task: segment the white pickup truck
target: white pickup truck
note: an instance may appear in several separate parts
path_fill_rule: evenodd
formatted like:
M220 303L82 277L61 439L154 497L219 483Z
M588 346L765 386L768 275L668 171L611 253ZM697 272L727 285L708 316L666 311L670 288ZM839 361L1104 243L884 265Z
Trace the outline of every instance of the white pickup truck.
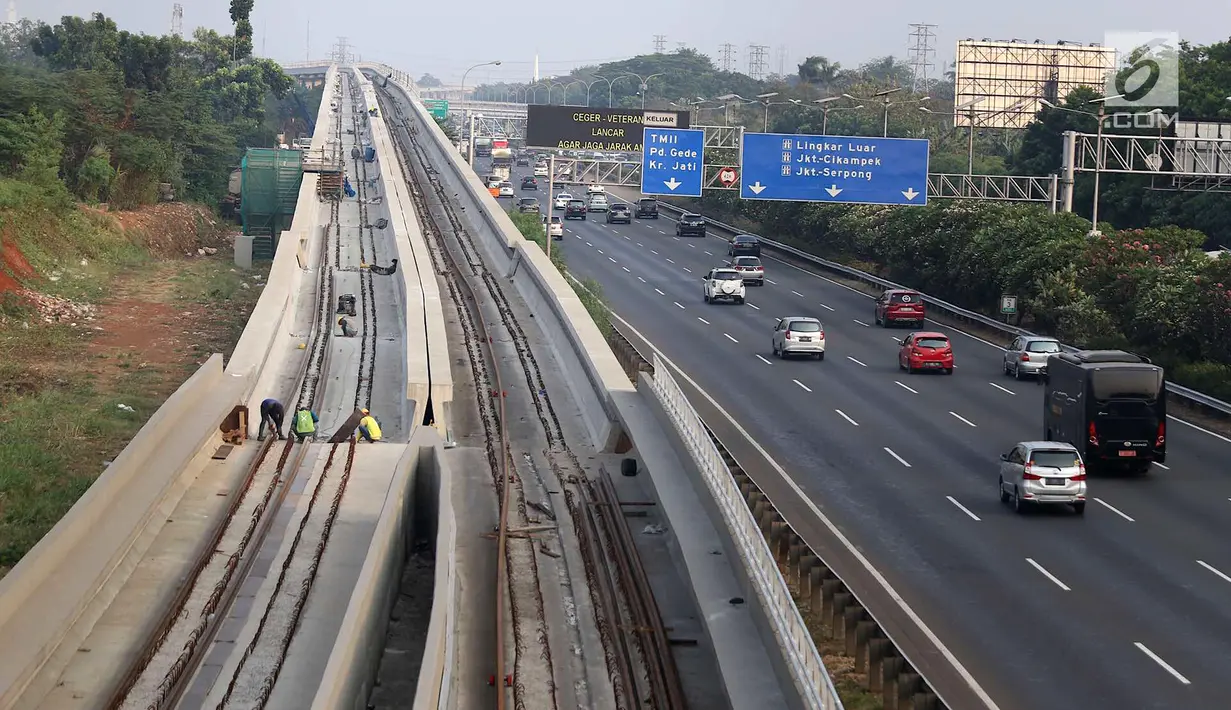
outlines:
M745 300L745 289L744 280L739 272L730 268L717 268L710 271L703 280L703 294L705 303L713 304L720 300L729 300L737 304L743 304Z

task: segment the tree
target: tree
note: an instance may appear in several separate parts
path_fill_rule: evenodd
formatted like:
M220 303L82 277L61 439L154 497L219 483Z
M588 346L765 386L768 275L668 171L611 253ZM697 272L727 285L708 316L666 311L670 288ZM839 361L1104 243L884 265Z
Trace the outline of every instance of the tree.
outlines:
M817 86L823 90L832 87L836 83L842 72L841 65L835 62L831 62L823 56L815 55L806 58L803 63L798 65L798 76L801 83Z
M417 85L423 88L435 88L443 86L443 84L440 79L429 73L424 73L416 82Z
M232 60L239 60L246 59L252 56L253 46L253 30L250 20L251 13L254 6L254 0L230 0L230 16L234 24L234 42L232 54Z

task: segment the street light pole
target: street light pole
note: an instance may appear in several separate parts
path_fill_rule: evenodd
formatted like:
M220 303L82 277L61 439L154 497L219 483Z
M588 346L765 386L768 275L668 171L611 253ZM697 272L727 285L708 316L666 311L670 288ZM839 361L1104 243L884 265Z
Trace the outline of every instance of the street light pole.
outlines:
M492 61L479 63L470 67L464 72L461 83L461 95L463 100L465 100L465 84L469 73L474 69L485 66L500 66L503 60L496 60ZM467 158L469 165L473 170L474 160L474 118L473 111L470 111L470 127L469 142Z
M1105 107L1106 101L1122 98L1123 94L1089 100L1087 103L1098 103L1098 109L1097 113L1072 109L1054 104L1045 100L1039 100L1042 104L1050 108L1095 117L1097 122L1096 135L1096 164L1094 172L1094 189L1092 209L1092 227L1090 235L1095 236L1101 233L1098 228L1098 223L1101 173L1104 167L1104 147L1102 139L1104 129Z

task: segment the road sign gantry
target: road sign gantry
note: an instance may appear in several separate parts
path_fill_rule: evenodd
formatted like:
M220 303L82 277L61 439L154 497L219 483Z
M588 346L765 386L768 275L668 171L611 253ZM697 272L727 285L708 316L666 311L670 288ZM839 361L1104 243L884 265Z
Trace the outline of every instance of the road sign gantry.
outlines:
M689 197L701 197L703 188L705 131L698 129L684 129L645 127L643 140L641 179L641 193L647 195L669 195Z
M745 133L741 142L740 195L742 199L890 205L926 205L927 199L929 141L924 139L877 138L761 133Z

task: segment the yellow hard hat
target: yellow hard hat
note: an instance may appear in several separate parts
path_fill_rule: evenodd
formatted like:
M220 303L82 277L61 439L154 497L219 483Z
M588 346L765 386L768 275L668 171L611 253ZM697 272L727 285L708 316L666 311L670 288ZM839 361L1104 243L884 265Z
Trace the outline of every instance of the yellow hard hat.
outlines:
M368 409L364 408L365 409L361 409L361 413L365 415L367 415L370 413Z
M338 320L338 324L340 325L344 323L345 319L342 317L341 316Z

